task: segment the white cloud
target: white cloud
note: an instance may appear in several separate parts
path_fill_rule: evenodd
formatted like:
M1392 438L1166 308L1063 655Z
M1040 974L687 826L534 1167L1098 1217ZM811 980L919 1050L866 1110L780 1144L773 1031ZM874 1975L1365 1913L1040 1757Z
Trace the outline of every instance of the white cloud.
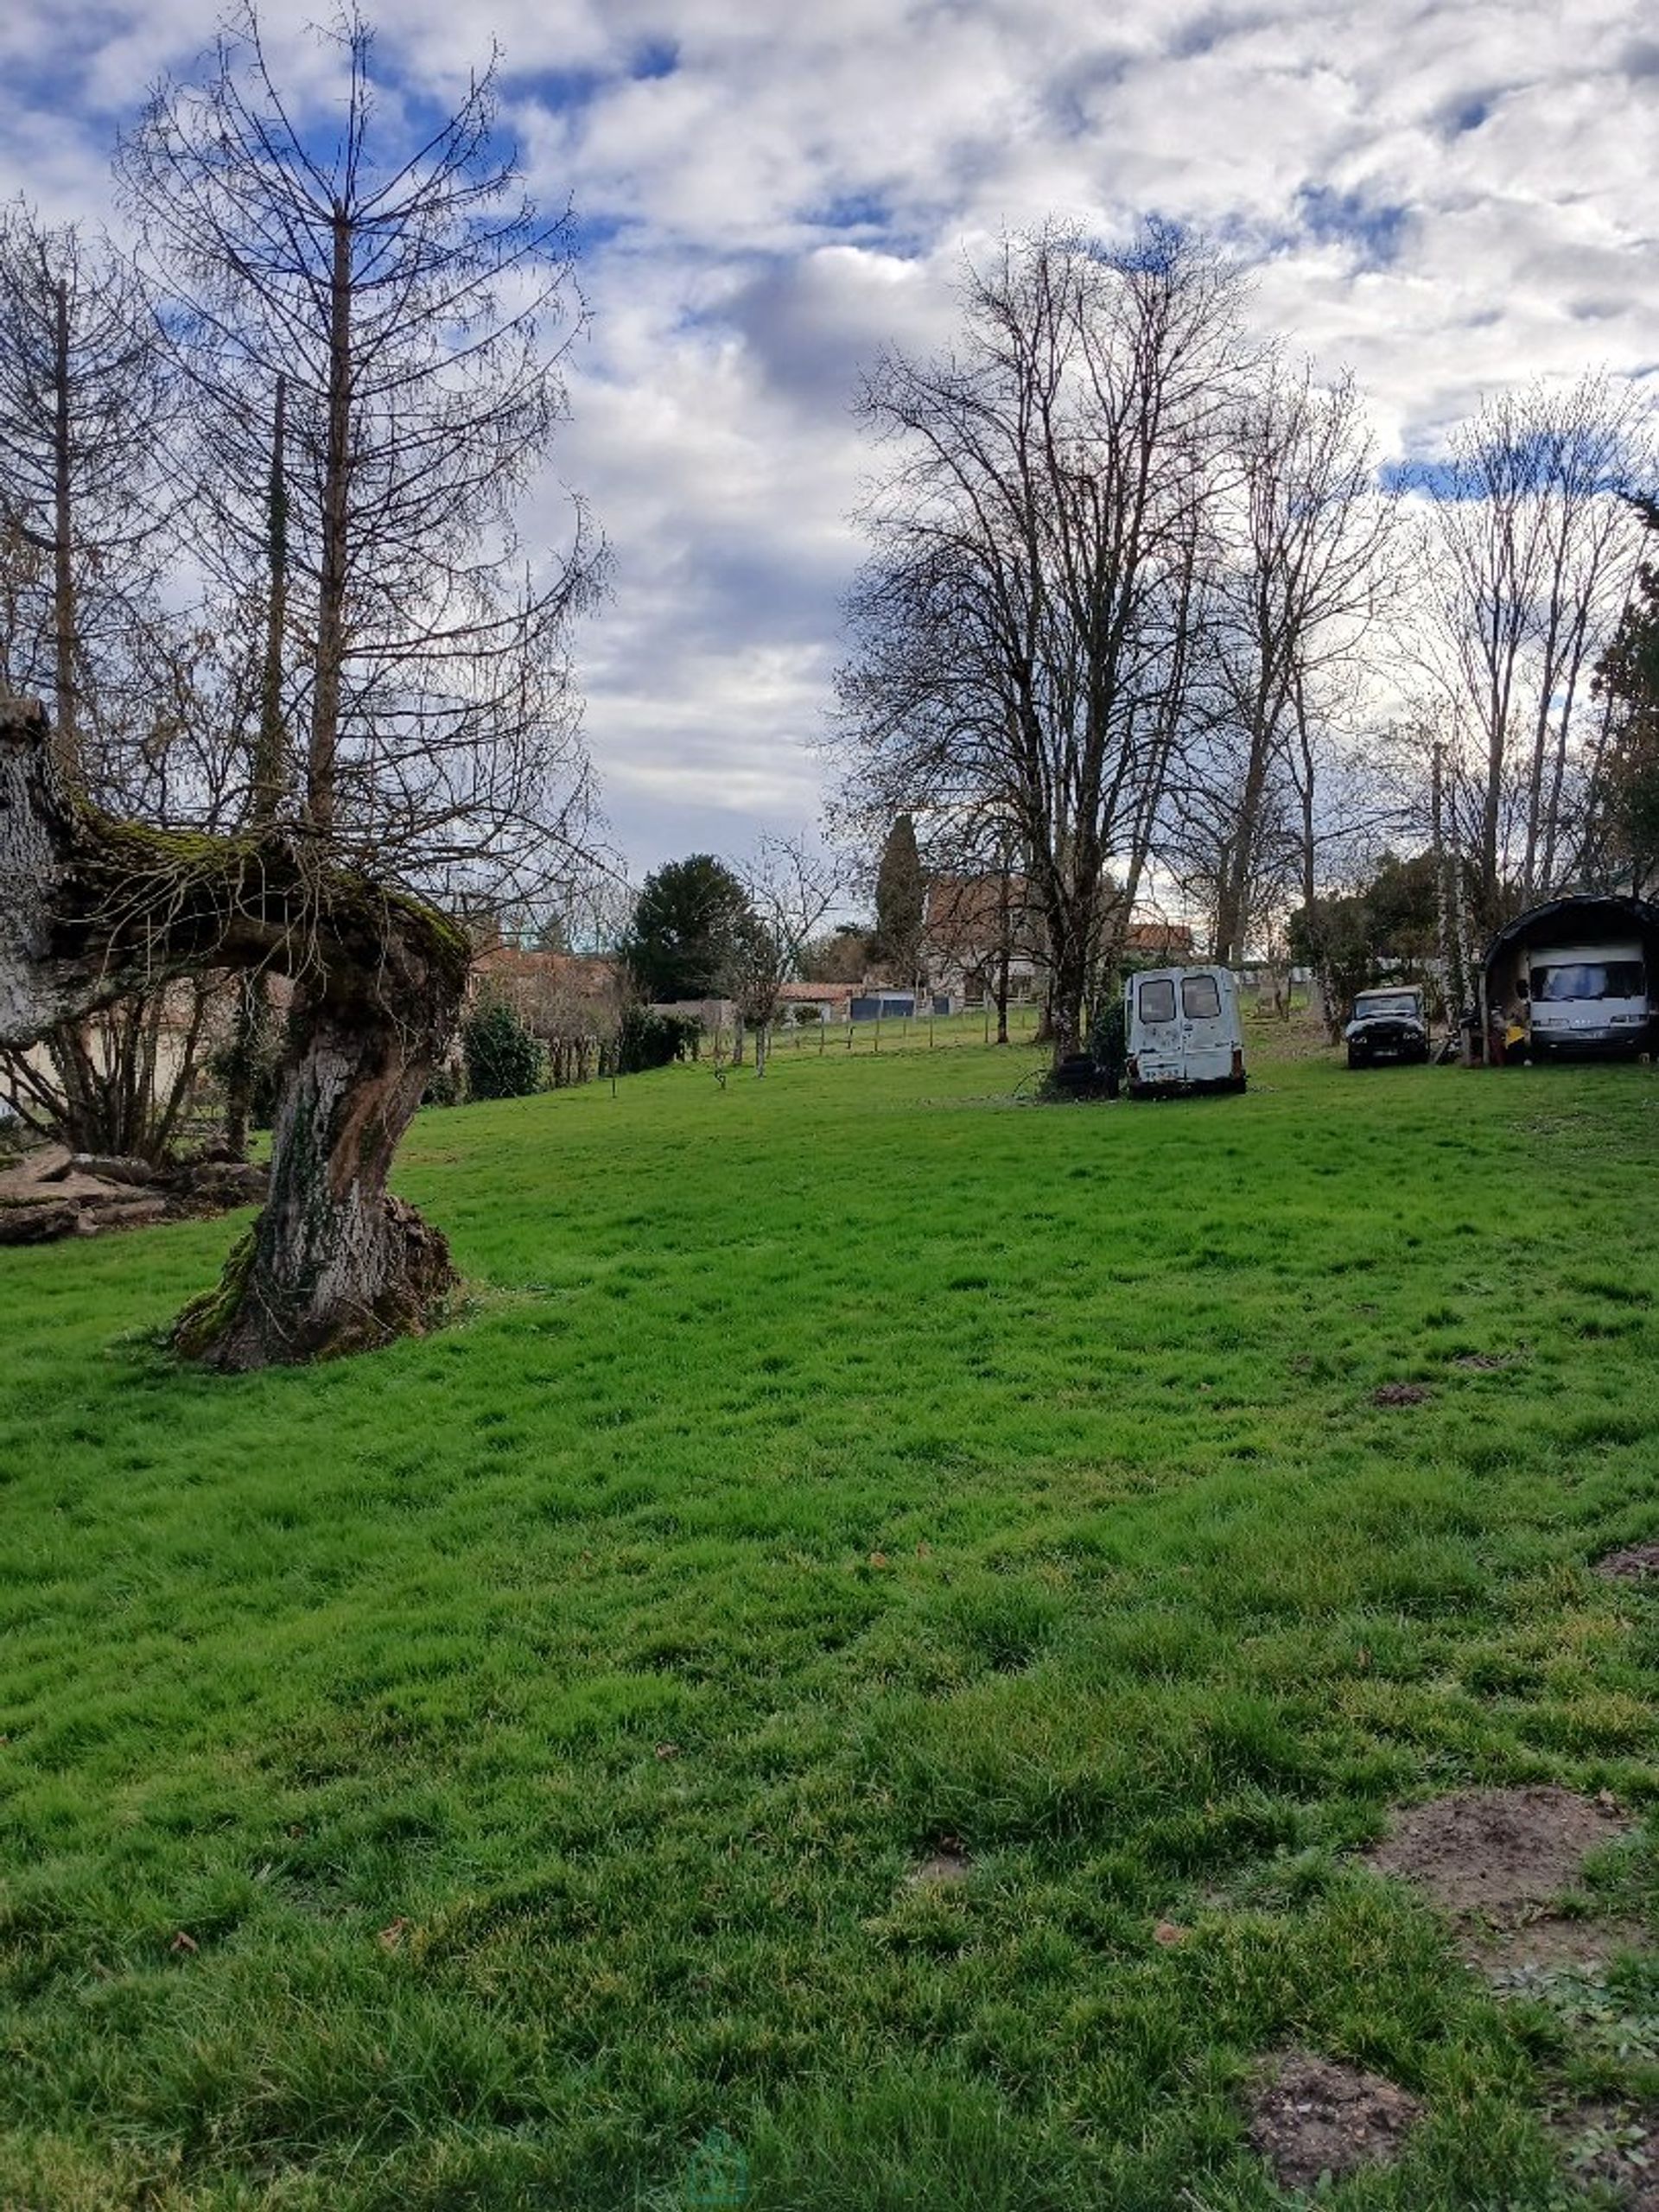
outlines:
M1640 37L1626 0L1129 0L1108 16L1090 0L837 0L789 11L720 0L383 0L382 46L408 92L443 97L498 38L505 54L507 107L546 198L573 193L596 238L583 270L597 321L571 365L575 419L559 448L558 474L587 491L617 551L614 600L578 640L589 735L616 825L636 869L726 828L794 827L812 810L820 768L809 751L836 657L836 604L858 552L847 518L866 464L849 408L860 364L891 339L925 347L949 333L949 289L963 244L1061 212L1120 233L1148 209L1209 226L1257 265L1256 314L1332 365L1354 366L1390 448L1430 447L1484 388L1591 365L1652 372L1659 276L1649 200L1659 41ZM67 0L0 16L0 175L61 214L101 208L110 138L158 69L186 66L212 35L218 0ZM264 13L285 54L319 12L315 0L283 0ZM550 537L561 526L556 485L539 502Z

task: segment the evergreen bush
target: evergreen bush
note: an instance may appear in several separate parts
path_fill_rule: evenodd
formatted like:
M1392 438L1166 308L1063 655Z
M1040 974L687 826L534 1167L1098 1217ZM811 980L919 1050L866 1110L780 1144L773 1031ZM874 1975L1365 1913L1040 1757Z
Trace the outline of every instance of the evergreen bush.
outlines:
M626 1009L615 1041L616 1072L627 1074L664 1066L676 1061L696 1059L700 1054L702 1027L698 1017L670 1015L637 1006Z
M543 1046L516 1010L506 1002L485 1004L463 1024L462 1037L468 1096L476 1100L527 1096L544 1086L546 1061Z

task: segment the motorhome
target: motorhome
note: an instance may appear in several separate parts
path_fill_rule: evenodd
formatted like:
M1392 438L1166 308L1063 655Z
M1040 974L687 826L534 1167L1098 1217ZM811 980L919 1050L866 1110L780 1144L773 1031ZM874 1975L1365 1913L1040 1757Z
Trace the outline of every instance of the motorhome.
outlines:
M1153 969L1131 975L1125 987L1126 1076L1131 1098L1167 1090L1211 1088L1242 1091L1247 1087L1236 980L1225 967Z
M1636 1052L1649 1044L1651 1014L1647 969L1642 944L1633 941L1528 947L1523 982L1517 978L1517 995L1523 1002L1528 1049L1534 1057Z

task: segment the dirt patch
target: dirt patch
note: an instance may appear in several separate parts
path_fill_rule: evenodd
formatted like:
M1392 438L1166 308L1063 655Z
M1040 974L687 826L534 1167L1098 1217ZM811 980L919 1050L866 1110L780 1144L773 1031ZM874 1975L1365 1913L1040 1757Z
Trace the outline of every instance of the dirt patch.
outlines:
M1378 1407L1395 1408L1421 1405L1429 1401L1432 1394L1427 1387L1418 1383L1395 1382L1378 1386L1371 1394L1371 1402Z
M1549 2130L1561 2147L1567 2172L1583 2188L1597 2183L1612 2190L1624 2212L1659 2212L1659 2109L1603 2101L1560 2109L1550 2116Z
M1248 2139L1268 2165L1281 2188L1313 2190L1325 2173L1339 2181L1366 2165L1390 2164L1398 2158L1406 2133L1421 2115L1421 2102L1383 2077L1307 2054L1293 2052L1282 2058L1249 2094Z
M1659 1543L1649 1543L1616 1550L1595 1562L1592 1571L1602 1579L1616 1581L1643 1582L1659 1580Z
M958 1883L967 1879L972 1872L972 1862L964 1847L957 1837L945 1837L939 1840L936 1848L906 1876L906 1885L912 1887L925 1887Z
M1532 1970L1603 1969L1621 1952L1648 1948L1649 1936L1643 1924L1626 1919L1577 1917L1560 1914L1541 1914L1503 1928L1473 1923L1463 1930L1465 1962L1476 1968L1503 1978Z
M1611 1803L1590 1800L1554 1786L1463 1791L1409 1808L1397 1816L1390 1835L1370 1853L1369 1862L1381 1872L1412 1880L1438 1905L1452 1914L1515 1927L1578 1883L1586 1855L1628 1833L1630 1824Z

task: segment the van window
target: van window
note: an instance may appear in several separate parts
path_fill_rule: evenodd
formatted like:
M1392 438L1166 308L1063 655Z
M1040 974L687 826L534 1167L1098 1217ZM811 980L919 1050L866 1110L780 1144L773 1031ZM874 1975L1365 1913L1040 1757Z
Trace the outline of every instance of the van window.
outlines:
M1202 974L1183 977L1181 989L1183 1012L1189 1019L1213 1019L1220 1014L1220 997L1217 985L1214 977Z
M1619 960L1603 963L1587 963L1533 968L1531 978L1531 999L1546 1003L1572 1001L1639 998L1646 994L1644 967L1640 961Z
M1175 994L1173 982L1167 978L1157 978L1143 982L1139 987L1139 1009L1141 1020L1151 1026L1173 1021L1175 1016Z

